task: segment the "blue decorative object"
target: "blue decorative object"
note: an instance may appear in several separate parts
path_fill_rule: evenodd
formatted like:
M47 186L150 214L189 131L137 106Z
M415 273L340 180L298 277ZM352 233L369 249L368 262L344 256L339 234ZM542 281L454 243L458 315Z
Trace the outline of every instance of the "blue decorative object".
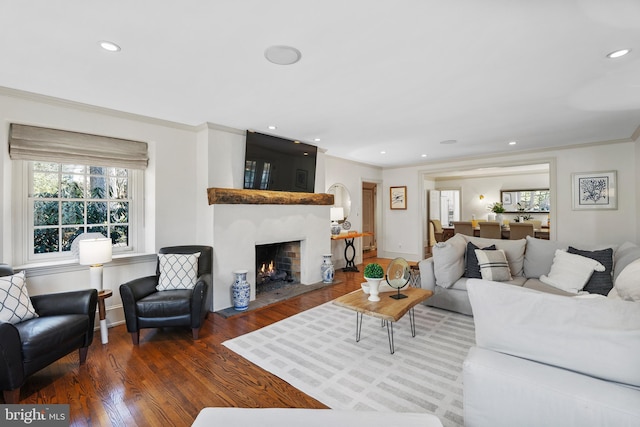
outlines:
M331 260L331 254L323 254L323 261L321 265L321 274L323 283L331 283L333 282L335 270Z
M232 285L232 289L234 309L238 311L244 311L248 309L250 298L250 284L246 280L247 270L239 270L234 272L235 277L235 281Z

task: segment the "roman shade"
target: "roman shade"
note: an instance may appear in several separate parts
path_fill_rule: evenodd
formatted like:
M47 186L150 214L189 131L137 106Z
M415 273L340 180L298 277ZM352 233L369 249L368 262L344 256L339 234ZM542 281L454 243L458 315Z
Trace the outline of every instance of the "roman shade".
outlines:
M148 164L148 143L75 132L38 127L16 124L11 124L9 140L9 152L11 160L50 161L60 163L76 163L103 166L139 169L145 169Z

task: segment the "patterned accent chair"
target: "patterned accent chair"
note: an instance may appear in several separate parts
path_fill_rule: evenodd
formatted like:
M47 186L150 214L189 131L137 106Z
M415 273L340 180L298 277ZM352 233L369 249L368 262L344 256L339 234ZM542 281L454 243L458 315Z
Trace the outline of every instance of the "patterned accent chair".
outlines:
M17 404L20 400L20 389L25 383L28 377L74 351L79 349L79 365L85 364L89 347L93 341L96 308L98 300L97 290L92 289L37 295L29 298L37 316L15 322L0 322L0 387L6 404ZM13 276L14 270L6 264L0 264L0 276ZM2 304L5 309L11 302L3 299Z
M212 288L212 280L213 248L209 246L182 246L164 247L159 250L157 266L155 275L136 279L123 284L119 288L124 310L127 330L131 335L133 344L139 345L140 330L144 328L179 327L191 327L193 339L198 339L201 326L208 315L207 301ZM166 255L170 254L181 255L191 255L201 253L197 259L197 266L193 266L197 271L192 278L185 281L183 286L179 283L174 286L163 287L163 282L171 273L176 279L185 278L188 272L180 271L179 267L175 267L165 264Z

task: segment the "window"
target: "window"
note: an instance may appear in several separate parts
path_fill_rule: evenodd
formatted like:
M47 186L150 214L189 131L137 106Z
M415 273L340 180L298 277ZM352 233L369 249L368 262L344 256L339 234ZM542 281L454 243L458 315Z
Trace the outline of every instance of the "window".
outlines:
M13 265L19 265L37 262L74 259L76 254L71 251L74 238L84 233L99 233L112 239L115 253L129 251L142 252L144 239L143 206L143 182L144 170L148 164L148 143L109 137L11 123L10 127L9 152L13 167L13 199L12 220Z
M72 164L64 164L45 162L29 162L29 176L30 180L28 201L31 232L29 241L33 246L32 254L52 254L69 252L73 241L78 235L87 232L96 232L111 238L115 248L125 248L129 247L130 211L131 200L129 196L129 171L125 169Z

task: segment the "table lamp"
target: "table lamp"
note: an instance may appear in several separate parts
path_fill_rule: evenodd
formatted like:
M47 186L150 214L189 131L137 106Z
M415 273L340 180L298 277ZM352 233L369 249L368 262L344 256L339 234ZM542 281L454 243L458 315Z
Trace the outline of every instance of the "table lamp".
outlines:
M344 220L344 209L341 207L333 207L330 209L331 229L331 235L340 235L341 228L338 222Z
M112 260L112 241L108 238L98 238L94 239L87 239L79 241L79 265L90 265L90 286L100 291L103 289L103 264Z

